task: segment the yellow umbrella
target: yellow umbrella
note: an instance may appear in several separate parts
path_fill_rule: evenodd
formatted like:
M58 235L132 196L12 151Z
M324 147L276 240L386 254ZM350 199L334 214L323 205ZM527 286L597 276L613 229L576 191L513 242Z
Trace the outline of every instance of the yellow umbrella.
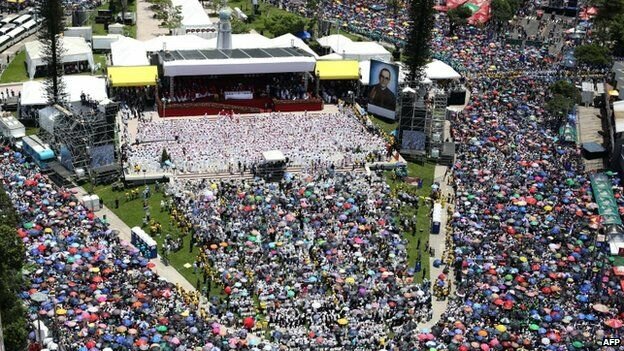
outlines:
M189 310L186 310L180 314L182 317L188 317L190 313Z
M528 262L528 259L526 257L522 256L521 258L520 256L520 261L524 263Z
M544 207L544 210L547 211L552 211L553 207L549 205L548 205Z
M98 273L100 272L100 268L98 267L94 267L90 269L91 272Z
M506 332L507 330L506 326L505 326L501 324L498 325L497 326L496 324L495 329L498 331L502 333Z
M347 277L345 280L345 282L349 284L353 284L355 283L355 279L352 277Z
M56 310L56 314L62 316L62 315L66 315L67 312L68 311L62 308L60 308Z
M348 320L345 318L340 318L342 319L338 319L337 322L339 325L343 326L348 324Z
M618 96L619 94L618 90L617 90L613 89L615 90L611 90L607 93L611 96Z
M50 234L48 233L53 233L53 230L50 228L45 228L44 232Z

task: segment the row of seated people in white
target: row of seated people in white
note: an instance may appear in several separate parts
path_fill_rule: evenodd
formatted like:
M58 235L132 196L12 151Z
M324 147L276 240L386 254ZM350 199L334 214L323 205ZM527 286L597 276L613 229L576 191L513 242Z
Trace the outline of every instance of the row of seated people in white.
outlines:
M304 165L314 162L326 162L338 164L344 159L353 162L363 161L369 153L384 152L384 142L380 137L369 134L356 118L351 115L342 113L323 114L277 114L243 117L222 117L217 120L201 118L197 119L170 120L140 123L136 138L141 144L131 146L128 154L130 164L143 164L146 160L159 163L163 148L180 171L227 171L229 164L247 164L248 168L255 162L259 161L263 151L278 149L295 164ZM166 140L155 142L145 142L152 140Z

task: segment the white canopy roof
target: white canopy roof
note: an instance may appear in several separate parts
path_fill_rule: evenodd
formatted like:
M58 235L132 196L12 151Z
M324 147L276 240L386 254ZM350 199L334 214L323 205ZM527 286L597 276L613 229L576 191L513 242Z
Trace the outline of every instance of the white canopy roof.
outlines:
M170 51L177 50L199 50L215 48L216 44L215 40L215 45L211 45L210 40L207 40L195 35L179 35L177 36L161 36L148 40L143 43L144 47L147 52L156 52L165 49Z
M433 61L427 64L425 68L425 73L428 78L432 80L458 79L462 76L457 72L449 65L441 61L437 60L433 60Z
M287 47L296 47L301 49L314 56L315 57L319 57L303 40L290 33L288 33L281 36L271 39L270 40L272 47L286 48Z
M375 42L355 42L343 35L335 34L320 38L317 40L320 45L324 47L329 47L331 51L340 55L345 59L354 59L360 61L375 58L387 61L392 61L392 54L381 45Z
M67 90L69 102L77 102L81 101L80 96L83 92L95 101L100 101L107 98L106 87L106 82L104 78L81 75L75 75L71 76L64 76L63 78ZM40 105L47 105L45 94L44 80L37 81L30 81L24 82L22 87L20 104L25 106Z
M62 44L64 51L62 58L62 62L66 63L70 62L85 61L89 62L89 66L92 70L94 66L93 54L91 48L84 38L80 37L61 37L60 40ZM26 53L26 60L28 72L31 79L34 78L36 67L45 65L43 62L43 45L39 40L25 43Z
M135 39L126 37L121 37L118 41L111 43L111 50L113 66L148 66L149 62L144 43Z
M201 27L212 26L212 22L209 17L205 10L198 0L172 0L173 6L181 6L181 13L182 17L181 26L184 27Z
M268 162L276 162L285 161L285 157L283 153L279 150L272 150L268 151L262 152L264 160Z
M217 75L240 74L257 74L280 73L303 72L310 72L314 70L316 58L307 56L301 56L299 57L282 57L231 59L197 60L180 60L164 62L164 76L171 76Z
M616 133L624 132L624 101L618 101L613 103L613 109L614 117L615 121Z

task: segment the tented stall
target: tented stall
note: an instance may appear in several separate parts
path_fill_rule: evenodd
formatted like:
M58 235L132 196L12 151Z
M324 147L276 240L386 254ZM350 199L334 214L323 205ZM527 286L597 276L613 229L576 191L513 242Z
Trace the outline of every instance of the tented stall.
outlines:
M321 80L356 80L360 78L359 73L359 66L358 61L352 60L343 60L339 61L335 60L331 60L327 61L317 61L316 64L315 71Z
M112 62L113 66L148 66L149 62L145 48L144 43L135 39L126 37L121 37L118 41L111 43Z
M155 85L158 78L158 71L156 66L133 66L131 67L109 67L107 71L110 83L114 87L126 87L149 86Z
M67 100L71 103L80 102L83 93L91 99L98 102L107 98L105 78L77 75L75 76L64 76L63 78L68 96ZM20 102L20 106L29 106L46 105L47 101L45 92L44 81L28 81L23 83Z
M62 63L86 62L92 71L94 68L94 61L91 48L84 38L78 37L62 37L61 41L64 51L62 58ZM36 73L37 67L45 66L43 59L44 55L43 51L44 49L42 44L39 40L25 43L26 55L26 61L28 73L30 78L33 79Z
M215 24L210 19L202 5L198 0L173 0L172 3L174 7L179 7L181 11L182 20L181 18L180 26L173 31L175 35L195 34L203 38L211 38L216 37L217 34Z
M431 62L425 66L425 76L432 80L449 80L458 79L462 76L450 66L443 62L435 59Z

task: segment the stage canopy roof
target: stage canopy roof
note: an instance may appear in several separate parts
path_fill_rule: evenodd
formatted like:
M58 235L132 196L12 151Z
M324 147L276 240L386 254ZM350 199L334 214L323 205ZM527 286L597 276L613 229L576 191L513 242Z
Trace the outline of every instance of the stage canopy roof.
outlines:
M144 43L135 39L126 37L121 37L120 39L112 43L111 44L111 50L113 66L148 66L149 62L145 48Z
M328 61L317 61L315 70L321 80L356 80L360 78L359 73L359 65L358 61L352 60L343 60L339 61L335 60L330 60Z
M279 150L269 150L271 151L266 151L262 153L263 157L266 162L282 162L286 159L283 153Z
M72 103L81 101L81 94L83 93L92 99L99 102L107 98L105 78L81 75L75 75L73 76L64 76L61 78L65 81L66 90L68 94L68 102ZM24 82L22 87L20 104L23 106L42 105L47 105L47 101L45 93L44 81L39 80L37 81L28 81Z
M286 73L303 72L313 72L316 61L315 57L297 48L263 48L265 49L201 50L194 50L163 52L158 53L163 61L164 75L168 76L223 75L248 74Z
M130 67L109 67L107 70L112 87L150 86L155 85L158 77L157 66L132 66Z
M80 37L61 37L61 40L64 52L62 56L62 62L64 63L84 61L88 62L90 68L93 69L94 65L93 55L91 48L84 38ZM37 66L44 66L43 57L44 57L43 46L40 41L33 41L25 43L26 55L26 61L28 73L30 78L34 78Z

